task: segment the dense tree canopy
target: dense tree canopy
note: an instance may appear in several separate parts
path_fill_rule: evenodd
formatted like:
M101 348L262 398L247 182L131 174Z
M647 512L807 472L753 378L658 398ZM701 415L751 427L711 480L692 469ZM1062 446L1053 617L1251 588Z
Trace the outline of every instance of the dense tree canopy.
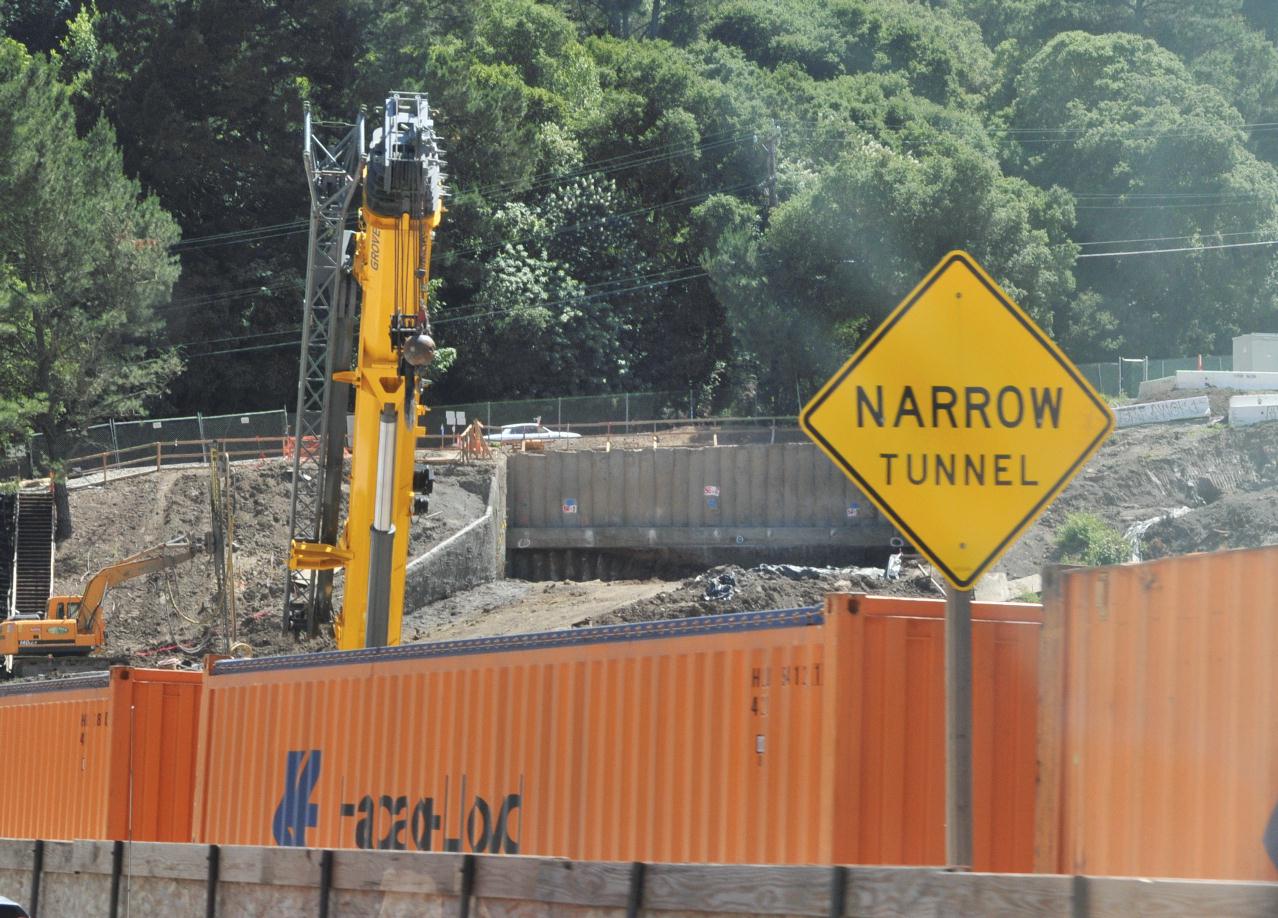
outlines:
M153 196L143 196L137 183L124 176L112 129L101 120L82 136L77 134L67 86L58 83L54 69L43 57L32 57L16 42L0 40L0 383L0 423L12 434L32 429L44 436L50 458L62 459L69 436L104 413L134 414L159 394L181 365L164 338L160 308L168 302L178 268L168 250L178 239L178 228Z
M1056 36L1026 64L1018 80L1013 123L1039 122L1036 134L1025 138L1024 173L1039 185L1053 180L1069 189L1079 204L1075 239L1089 251L1101 241L1158 238L1181 246L1274 238L1278 230L1278 172L1248 151L1241 115L1215 89L1196 84L1182 61L1150 40L1124 34L1096 36L1074 31ZM1138 341L1154 353L1209 351L1222 337L1258 328L1273 310L1278 284L1268 246L1226 257L1165 255L1080 259L1076 271L1079 282L1097 296L1126 341ZM1140 249L1145 243L1123 243L1124 248Z
M42 411L81 421L132 410L205 412L282 406L294 390L308 199L300 162L300 119L306 100L325 118L346 118L396 88L428 92L449 158L450 209L438 235L435 260L437 337L458 354L433 393L436 402L649 390L696 391L716 409L790 411L946 249L970 249L1078 361L1227 350L1233 334L1275 329L1278 277L1272 267L1278 225L1278 21L1271 3L1248 0L722 0L320 0L305 4L275 0L0 0L0 27L9 38L0 89L13 104L0 117L20 127L34 76L60 108L57 167L83 200L41 233L70 267L55 285L33 275L13 230L53 203L21 170L23 150L0 166L6 228L0 321L16 331L0 371L0 434L22 428ZM65 317L94 329L91 352L67 356L77 378L57 409L30 386L30 343Z

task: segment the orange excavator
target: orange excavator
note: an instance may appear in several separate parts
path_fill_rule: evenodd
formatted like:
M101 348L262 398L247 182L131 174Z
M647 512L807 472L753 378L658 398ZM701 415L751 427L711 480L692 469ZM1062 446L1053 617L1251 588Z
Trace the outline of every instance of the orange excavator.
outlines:
M206 548L210 540L179 538L152 547L101 569L90 578L82 595L50 596L44 617L14 617L0 622L0 655L3 659L5 673L12 674L16 661L23 658L88 654L105 642L105 622L103 603L109 590L122 582L151 573L169 569L190 560Z

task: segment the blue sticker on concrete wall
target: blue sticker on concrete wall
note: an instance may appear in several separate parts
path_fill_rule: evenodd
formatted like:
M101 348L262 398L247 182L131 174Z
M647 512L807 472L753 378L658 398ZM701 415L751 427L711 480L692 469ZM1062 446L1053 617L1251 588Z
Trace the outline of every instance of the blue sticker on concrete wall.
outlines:
M718 507L718 497L714 496L710 496L706 498L707 508L711 510L716 510Z

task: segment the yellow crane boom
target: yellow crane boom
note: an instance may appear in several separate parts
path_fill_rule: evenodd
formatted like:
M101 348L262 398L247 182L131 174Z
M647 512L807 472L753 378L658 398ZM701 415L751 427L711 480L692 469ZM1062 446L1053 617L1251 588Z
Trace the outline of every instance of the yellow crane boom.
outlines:
M333 372L332 381L351 385L355 391L348 515L335 544L293 540L288 565L295 570L328 570L345 566L344 598L332 624L339 650L399 644L411 515L429 490L428 476L415 474L414 457L421 416L422 372L435 355L426 306L432 238L444 211L440 155L425 96L397 92L386 100L383 126L375 131L361 178L363 194L351 273L361 290L359 324L354 369Z

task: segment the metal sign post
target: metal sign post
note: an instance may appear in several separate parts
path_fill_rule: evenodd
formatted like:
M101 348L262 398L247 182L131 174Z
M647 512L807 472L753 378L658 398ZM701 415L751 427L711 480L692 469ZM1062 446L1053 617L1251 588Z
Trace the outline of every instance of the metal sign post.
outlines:
M970 870L972 865L972 672L971 639L971 591L947 585L945 625L946 801L946 860L951 869Z

